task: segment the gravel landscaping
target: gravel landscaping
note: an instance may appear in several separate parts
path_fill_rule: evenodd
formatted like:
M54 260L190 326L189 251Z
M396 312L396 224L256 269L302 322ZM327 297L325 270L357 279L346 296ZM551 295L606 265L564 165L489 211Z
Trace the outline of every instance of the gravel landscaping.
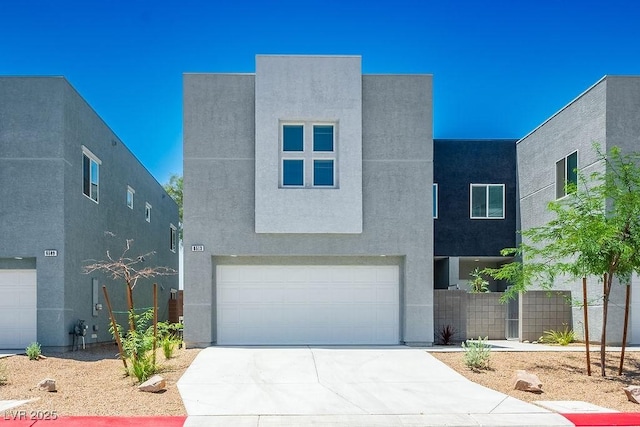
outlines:
M38 399L17 409L32 411L54 411L59 416L88 415L187 415L176 386L178 380L199 352L199 348L176 350L175 357L165 361L160 351L157 358L162 368L160 373L167 381L166 391L158 393L146 393L138 391L134 380L124 375L123 363L116 356L117 348L111 344L74 352L60 353L45 353L46 359L32 362L24 354L0 359L0 365L4 365L8 383L0 386L0 400L17 399ZM465 367L462 352L438 353L431 354L471 380L522 400L531 402L537 400L580 400L623 412L640 412L640 405L628 402L622 388L628 384L640 385L640 352L627 352L625 375L621 377L616 376L619 353L610 353L608 357L608 378L599 377L599 354L592 352L592 377L587 377L584 352L495 352L491 354L490 369L475 372ZM512 376L519 368L537 374L543 384L543 394L534 394L513 390ZM58 391L50 393L38 390L37 383L46 378L55 378Z

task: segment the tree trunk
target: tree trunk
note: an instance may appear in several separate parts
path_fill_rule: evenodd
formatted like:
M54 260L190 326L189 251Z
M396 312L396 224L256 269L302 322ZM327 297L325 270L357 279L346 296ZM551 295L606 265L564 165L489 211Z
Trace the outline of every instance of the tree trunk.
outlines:
M132 290L131 286L128 283L126 287L127 293L128 315L130 332L134 332L135 330L134 311L134 306Z
M621 354L618 375L621 376L622 374L625 356L625 351L627 338L628 322L630 307L631 283L628 283L626 287L625 312L623 328L623 334Z
M589 335L588 316L588 310L587 287L587 278L583 276L582 280L583 290L583 302L584 324L585 345L586 351L586 356L587 372L588 376L591 376L590 353Z
M612 280L612 274L605 273L604 277L603 302L603 314L602 323L601 344L600 355L601 369L601 373L602 377L606 377L606 334L607 320L609 297L611 288Z

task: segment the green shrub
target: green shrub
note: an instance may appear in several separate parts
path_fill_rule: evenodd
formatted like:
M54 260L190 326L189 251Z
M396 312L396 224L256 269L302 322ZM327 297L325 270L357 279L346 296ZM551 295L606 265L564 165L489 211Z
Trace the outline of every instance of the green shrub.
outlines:
M161 342L163 352L165 359L169 359L173 357L173 354L177 345L178 345L179 341L178 339L170 336L166 336L168 337L163 338Z
M473 279L469 282L470 286L469 292L474 293L484 293L489 292L489 283L482 275L480 270L476 267L470 274Z
M40 357L42 353L41 352L41 348L40 344L36 342L32 342L25 350L27 355L30 360L38 360Z
M551 330L545 331L539 341L546 343L557 344L565 346L575 341L575 334L573 330L569 329L568 325L564 324L564 329L560 331Z
M489 337L482 338L478 336L478 340L468 340L462 343L462 347L464 350L464 361L466 366L473 370L488 369L489 367L491 346L485 342Z

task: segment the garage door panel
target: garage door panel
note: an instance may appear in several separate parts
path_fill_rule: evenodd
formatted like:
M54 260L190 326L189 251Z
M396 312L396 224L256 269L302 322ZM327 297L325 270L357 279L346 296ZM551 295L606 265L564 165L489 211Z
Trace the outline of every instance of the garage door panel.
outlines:
M32 342L37 341L37 296L36 289L37 283L35 270L0 270L0 293L3 297L0 302L0 345L0 349L23 349Z
M397 344L399 340L399 271L397 266L271 266L218 266L216 274L218 326L218 344Z

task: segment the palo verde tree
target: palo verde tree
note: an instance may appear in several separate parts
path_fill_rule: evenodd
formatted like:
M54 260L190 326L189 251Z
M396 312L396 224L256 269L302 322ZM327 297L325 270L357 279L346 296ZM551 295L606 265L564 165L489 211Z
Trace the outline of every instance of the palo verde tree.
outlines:
M627 284L632 274L640 271L640 153L623 154L619 148L613 147L608 154L602 152L598 146L594 145L598 160L602 163L602 169L587 176L578 171L579 187L567 187L567 197L551 202L547 207L555 216L547 224L522 231L523 241L518 248L504 250L503 254L518 255L522 261L496 269L486 269L486 273L496 278L505 279L515 285L512 292L525 291L533 284L550 289L560 277L571 279L593 276L600 278L603 282L602 302L603 306L600 357L602 376L606 376L605 363L606 334L610 294L615 280Z

